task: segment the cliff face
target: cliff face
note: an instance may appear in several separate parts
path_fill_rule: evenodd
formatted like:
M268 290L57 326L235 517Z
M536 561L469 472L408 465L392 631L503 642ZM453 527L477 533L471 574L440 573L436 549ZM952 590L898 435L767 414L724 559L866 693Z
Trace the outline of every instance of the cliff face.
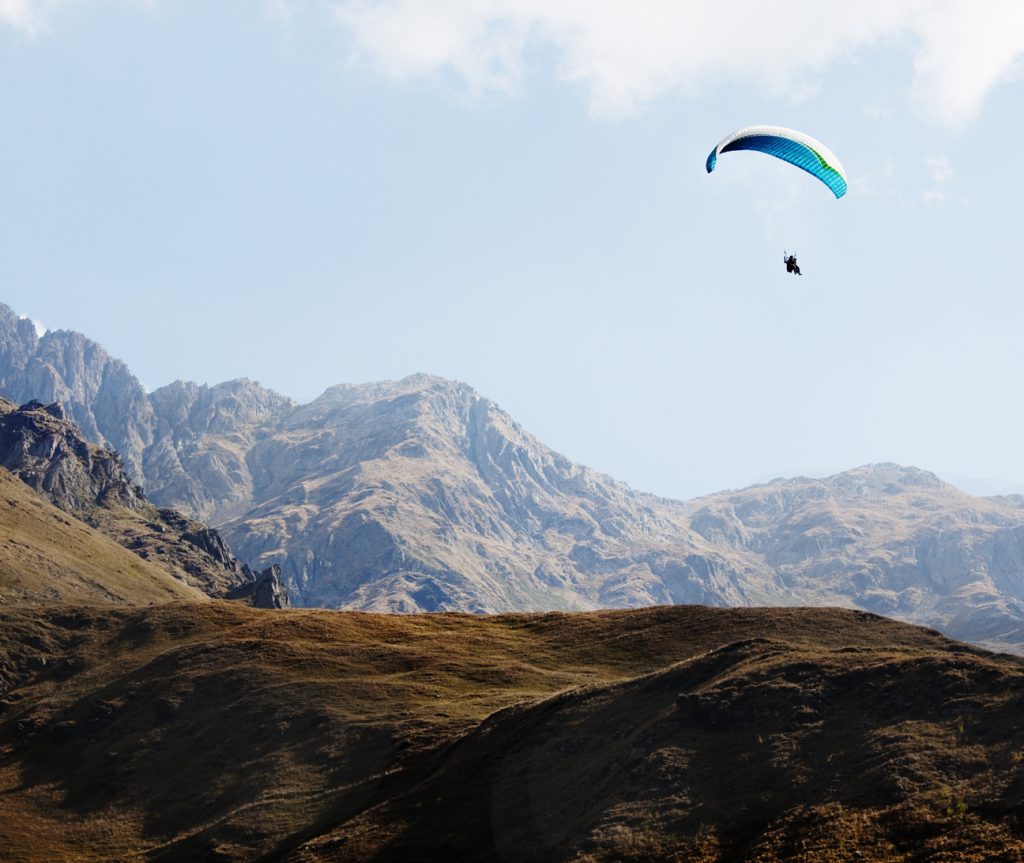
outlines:
M972 498L921 470L893 465L868 466L823 480L786 480L682 503L645 495L554 453L467 385L421 374L396 382L337 386L303 406L245 379L210 387L178 382L145 396L123 365L76 333L56 333L37 339L29 323L0 308L0 380L26 389L36 372L75 419L84 415L96 441L119 441L125 467L158 504L216 524L239 557L260 568L280 566L282 582L300 605L400 612L450 610L479 612L598 608L687 603L719 605L839 605L886 613L989 646L1024 650L1024 507L1020 498Z
M292 401L248 380L238 380L211 387L178 381L153 392L150 396L154 420L151 446L144 450L142 458L147 487L154 498L187 511L198 518L220 522L244 512L252 504L254 489L247 457L257 442L279 429L279 420L295 405Z
M401 382L333 388L311 404L293 410L277 432L256 444L248 456L256 498L248 513L222 526L231 543L248 560L280 563L287 583L309 604L395 611L454 609L487 612L525 608L589 608L708 600L719 603L743 599L744 575L716 582L701 576L721 563L700 537L686 530L680 512L559 456L531 437L494 405L463 384L416 375ZM706 553L695 566L686 558Z
M35 400L45 403L59 403L66 414L83 432L90 441L118 452L132 477L137 481L143 480L142 453L152 442L152 409L144 389L122 361L113 358L100 346L79 333L68 331L49 331L39 338L31 321L18 318L8 307L0 305L0 394L20 404Z

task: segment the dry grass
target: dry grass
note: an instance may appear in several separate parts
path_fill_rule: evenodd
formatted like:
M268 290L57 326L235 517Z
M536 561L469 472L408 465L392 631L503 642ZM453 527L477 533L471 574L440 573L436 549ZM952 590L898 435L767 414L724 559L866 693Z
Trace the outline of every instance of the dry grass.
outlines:
M28 602L120 603L147 604L180 600L201 601L203 594L174 578L163 568L148 563L84 523L54 507L7 471L0 468L0 600L6 604Z
M934 633L866 615L829 609L734 610L682 607L615 612L477 617L453 614L400 617L318 611L262 612L219 602L136 609L44 609L0 612L0 652L9 690L0 705L0 845L12 860L210 859L382 860L845 859L854 847L868 859L931 860L919 848L1009 854L1019 843L1020 738L1021 662L952 644Z

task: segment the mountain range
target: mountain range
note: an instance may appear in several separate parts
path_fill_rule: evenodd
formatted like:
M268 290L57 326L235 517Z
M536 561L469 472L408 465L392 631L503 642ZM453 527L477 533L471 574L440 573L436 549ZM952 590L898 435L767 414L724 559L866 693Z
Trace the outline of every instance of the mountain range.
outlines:
M215 525L238 557L257 570L277 564L295 604L389 612L573 610L688 603L739 606L835 605L865 609L938 628L952 636L998 649L1024 651L1024 497L973 498L924 470L889 464L866 466L823 479L791 478L684 502L644 494L548 449L495 404L465 384L420 374L395 382L335 386L304 406L246 379L209 386L178 381L147 394L126 366L81 334L59 330L38 336L32 324L4 307L0 311L0 393L17 402L57 403L91 441L113 449L152 501Z
M469 386L432 377L332 389L309 405L298 405L245 380L211 387L180 383L140 397L126 369L78 334L52 334L2 373L19 401L0 400L0 859L14 863L53 861L389 861L801 863L1019 860L1024 856L1024 659L951 640L936 630L889 619L919 619L988 645L1020 651L1022 498L973 498L917 468L875 464L821 479L795 478L679 503L643 494L554 454ZM359 609L287 608L278 561L305 602ZM42 400L21 401L17 381L51 382ZM198 514L214 517L254 572ZM584 610L474 614L513 608ZM658 605L593 611L598 605ZM371 608L435 613L376 614ZM62 357L61 373L43 357Z
M695 605L572 613L387 615L316 609L259 608L209 594L232 569L211 580L192 569L197 549L210 554L215 532L152 505L121 475L116 455L84 442L56 404L4 405L0 426L0 501L0 856L11 863L75 861L439 861L699 861L705 863L867 860L871 861L1016 860L1024 853L1021 708L1024 660L951 641L937 632L860 611L806 608L726 609ZM142 519L160 544L159 555L142 554L153 546L123 541Z

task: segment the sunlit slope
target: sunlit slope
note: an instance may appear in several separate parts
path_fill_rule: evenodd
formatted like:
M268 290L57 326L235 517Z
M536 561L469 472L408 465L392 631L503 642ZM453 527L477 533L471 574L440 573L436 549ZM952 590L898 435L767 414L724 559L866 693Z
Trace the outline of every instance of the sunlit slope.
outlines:
M205 597L201 592L173 578L162 568L148 563L84 523L54 507L7 471L0 468L0 601L6 604L31 602L114 603L147 604L187 599L202 601Z
M932 632L861 613L832 609L721 609L682 607L577 614L392 616L312 610L263 612L224 602L143 608L0 610L0 657L6 670L0 706L0 845L13 860L651 860L677 848L694 860L840 860L856 846L870 859L940 859L908 856L901 830L966 861L980 848L990 854L1017 853L1024 788L1021 767L1024 675L1020 661L958 645ZM803 859L792 855L804 835L817 851Z

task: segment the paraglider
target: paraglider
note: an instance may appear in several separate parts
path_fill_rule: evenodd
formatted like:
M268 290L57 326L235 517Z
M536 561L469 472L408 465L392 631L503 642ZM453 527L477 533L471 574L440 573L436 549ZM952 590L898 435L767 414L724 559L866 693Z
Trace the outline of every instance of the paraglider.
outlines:
M706 169L708 173L714 172L719 156L724 153L740 150L750 150L764 153L789 163L809 173L831 190L837 199L845 194L848 187L845 170L835 155L823 144L805 133L778 126L750 126L738 130L724 137L711 152L706 161ZM788 274L802 275L796 256L784 253L784 261Z
M740 150L753 150L773 156L796 166L809 173L827 186L839 199L847 192L847 181L845 171L837 158L824 144L801 132L777 126L751 126L736 131L725 137L711 152L706 161L707 173L714 171L719 154Z

